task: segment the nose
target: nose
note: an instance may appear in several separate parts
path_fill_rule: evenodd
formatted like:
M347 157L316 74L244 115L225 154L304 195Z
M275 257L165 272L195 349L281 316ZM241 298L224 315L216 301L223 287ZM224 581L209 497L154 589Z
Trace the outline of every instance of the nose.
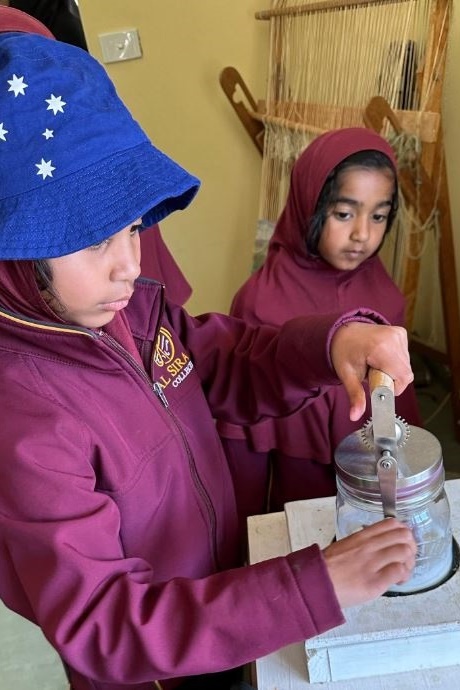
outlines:
M140 242L138 233L133 237L127 232L121 239L117 247L117 250L112 270L112 280L133 282L140 274Z
M351 236L352 240L359 242L365 242L369 239L370 235L369 224L368 218L364 214L360 215L358 214L355 219L352 230Z

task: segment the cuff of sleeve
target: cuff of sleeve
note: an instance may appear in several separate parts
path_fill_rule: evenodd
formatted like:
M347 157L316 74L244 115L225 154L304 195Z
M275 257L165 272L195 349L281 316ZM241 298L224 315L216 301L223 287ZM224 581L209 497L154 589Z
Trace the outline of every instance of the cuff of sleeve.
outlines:
M316 387L328 385L337 385L341 381L337 378L330 356L330 347L333 336L340 327L354 321L366 322L372 324L378 324L389 325L387 320L378 313L365 307L344 313L325 314L303 317L297 317L286 322L281 330L279 356L291 381L295 382L304 387ZM305 368L299 369L299 361L305 361L305 353L309 353L309 363L308 372Z
M318 634L344 623L345 619L327 570L322 552L318 545L315 544L304 549L293 552L286 557L288 561L300 592L305 604L308 608L312 623L317 630Z
M334 335L340 327L353 322L361 322L380 325L390 325L390 322L383 316L377 312L366 308L360 308L341 315L332 326L328 334L327 341L327 353L329 365L333 371L334 369L332 363L330 351L331 351L331 342Z

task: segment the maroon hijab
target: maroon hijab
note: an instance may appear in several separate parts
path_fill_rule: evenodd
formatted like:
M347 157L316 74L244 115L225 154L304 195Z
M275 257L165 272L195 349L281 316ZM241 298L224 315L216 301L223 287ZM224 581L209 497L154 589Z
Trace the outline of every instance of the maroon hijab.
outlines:
M314 274L306 277L305 269L335 274L348 273L347 278L352 278L356 273L369 268L369 263L379 262L376 256L370 259L352 272L338 271L319 258L308 255L305 242L305 232L315 211L316 205L322 189L329 175L338 164L351 155L364 150L375 150L386 154L392 163L396 174L397 164L392 148L380 135L366 128L349 128L330 131L316 138L304 151L293 166L287 202L277 223L269 245L266 261L236 295L232 307L232 313L246 318L249 313L259 323L280 324L290 318L315 311L327 312L330 307L335 311L337 306L327 302L318 304L311 281L315 281ZM350 308L357 307L355 302Z
M41 321L50 321L63 323L62 319L52 311L43 299L37 285L33 261L0 261L0 305L7 310L16 314L22 315L29 319Z

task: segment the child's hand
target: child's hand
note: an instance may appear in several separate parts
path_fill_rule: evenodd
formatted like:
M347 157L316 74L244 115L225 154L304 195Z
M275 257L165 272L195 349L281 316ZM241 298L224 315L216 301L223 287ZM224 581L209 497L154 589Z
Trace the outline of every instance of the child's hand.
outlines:
M362 383L366 376L369 367L380 369L391 377L394 381L395 395L399 395L413 379L413 375L410 365L406 330L402 327L370 324L361 322L350 322L340 327L333 336L331 344L331 359L337 375L341 380L347 391L350 401L350 419L355 422L364 414L366 405L365 395Z
M416 544L410 528L393 518L388 518L347 537L331 544L323 552L327 568L339 602L342 608L359 604L369 601L383 594L391 585L408 581L415 564Z

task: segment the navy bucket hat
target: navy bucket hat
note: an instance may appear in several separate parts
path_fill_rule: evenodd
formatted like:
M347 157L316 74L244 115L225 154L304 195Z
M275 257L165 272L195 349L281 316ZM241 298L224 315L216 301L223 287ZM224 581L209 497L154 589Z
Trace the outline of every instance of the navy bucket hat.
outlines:
M66 255L100 242L141 217L145 226L157 223L176 210L186 208L199 188L199 181L151 144L148 138L119 98L103 67L84 50L43 36L21 33L0 33L0 259L44 259Z

